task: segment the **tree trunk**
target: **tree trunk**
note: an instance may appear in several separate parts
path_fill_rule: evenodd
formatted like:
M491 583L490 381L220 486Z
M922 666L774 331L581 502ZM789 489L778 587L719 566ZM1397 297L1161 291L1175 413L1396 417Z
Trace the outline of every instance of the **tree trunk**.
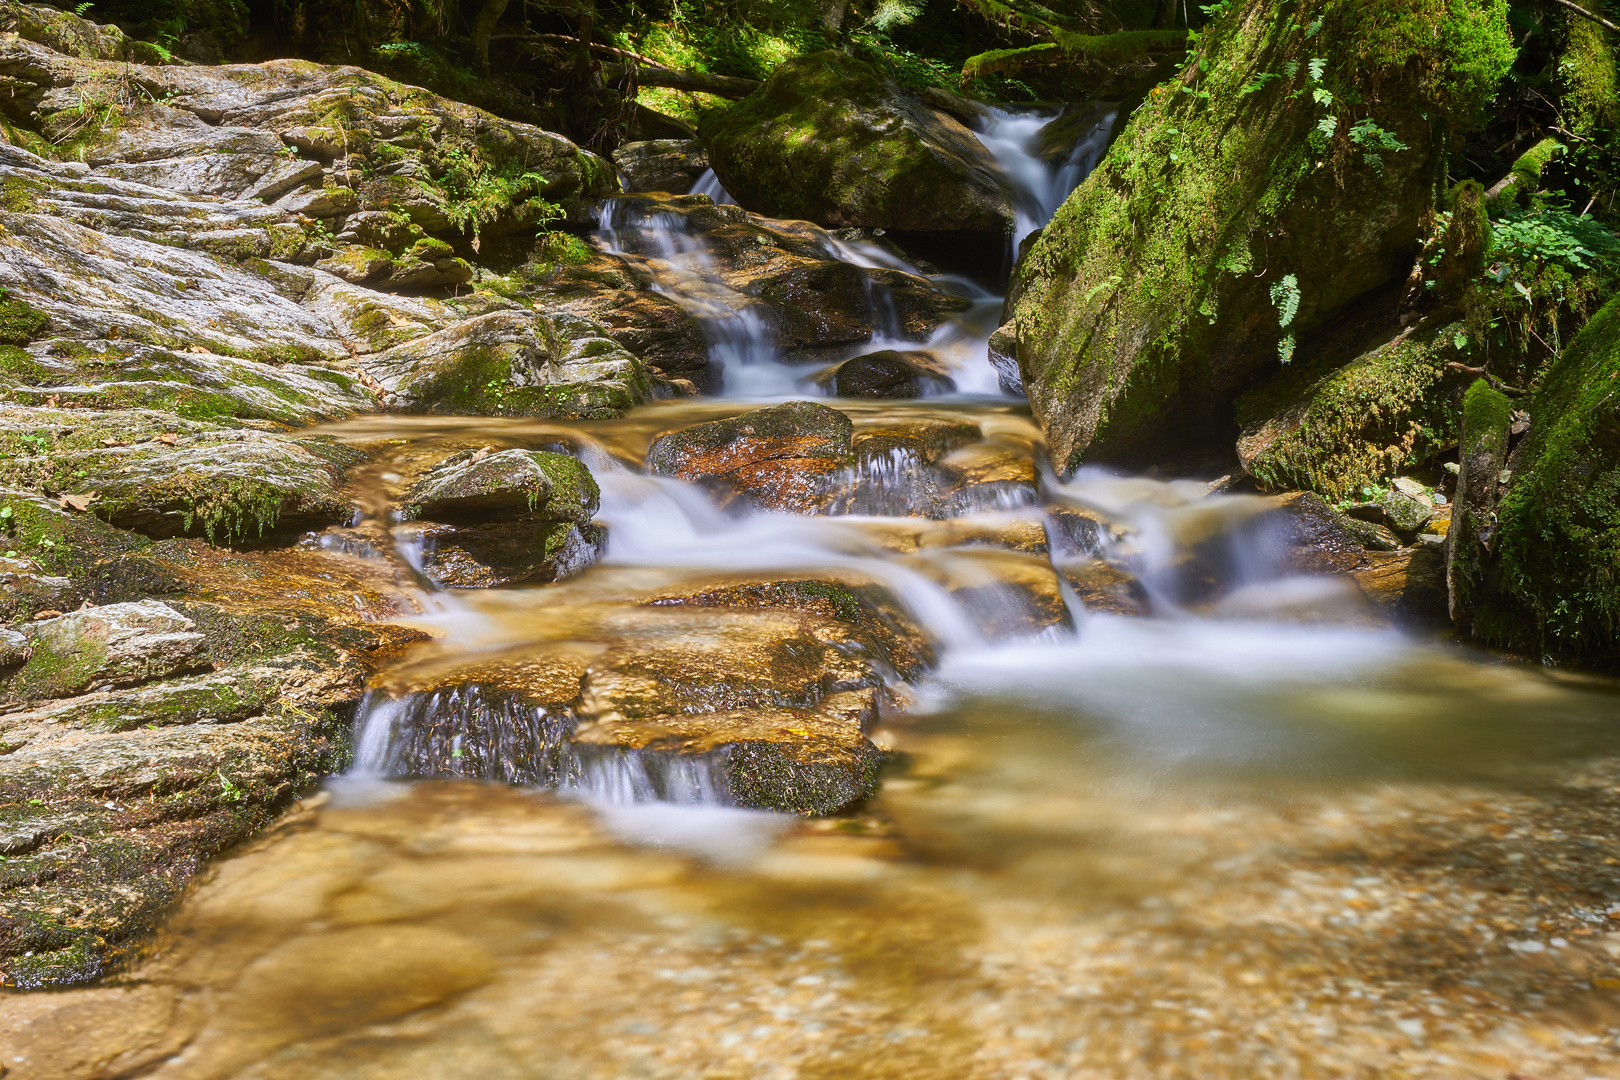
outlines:
M488 58L489 43L497 24L507 8L510 0L486 0L474 21L471 33L471 39L481 61L487 64Z

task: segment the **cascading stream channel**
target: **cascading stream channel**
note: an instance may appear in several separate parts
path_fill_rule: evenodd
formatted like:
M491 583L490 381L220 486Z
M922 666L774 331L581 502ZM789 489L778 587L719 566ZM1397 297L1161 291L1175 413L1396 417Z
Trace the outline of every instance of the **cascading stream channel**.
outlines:
M1395 634L1220 620L1216 594L1268 589L1290 578L1269 543L1260 499L1208 495L1201 484L1136 480L1088 471L1067 482L1045 478L1047 505L1085 507L1118 525L1074 551L1048 520L1053 557L1106 558L1132 568L1162 619L1129 619L1089 614L1060 575L1066 622L1024 639L986 640L972 606L917 569L872 544L863 528L919 512L947 516L987 511L1042 520L1048 512L1012 491L941 508L927 491L925 462L900 452L865 461L827 517L725 512L697 485L631 470L584 438L603 495L599 519L608 528L601 566L701 572L849 572L878 582L937 646L938 667L911 695L923 704L984 695L1040 703L1059 698L1079 709L1131 717L1172 755L1206 749L1210 738L1175 722L1191 704L1179 687L1204 686L1217 665L1227 697L1197 704L1229 735L1245 707L1301 679L1350 678L1370 665L1388 663L1403 648ZM725 752L695 756L574 745L570 738L578 717L487 695L471 684L397 699L373 692L360 710L355 773L374 778L408 775L471 777L560 789L603 804L725 805L733 801ZM737 400L805 395L795 371L783 363L757 306L719 286L711 252L676 214L636 214L634 199L615 199L604 207L598 239L606 250L646 259L661 290L704 321L712 356L728 370L727 397ZM1102 152L1115 113L1104 109L1057 169L1034 152L1047 115L996 111L981 137L1020 191L1017 242L1044 223ZM987 390L996 384L984 346L1001 300L979 291L973 309L935 334L929 346L956 345L959 358L981 377L963 389ZM917 270L880 245L824 236L828 257L870 268ZM1233 646L1264 650L1273 660L1263 671L1229 663ZM878 318L870 347L893 347ZM461 607L448 620L477 620ZM873 312L881 317L883 298L874 292ZM1005 587L991 574L988 590ZM959 279L944 286L969 291Z

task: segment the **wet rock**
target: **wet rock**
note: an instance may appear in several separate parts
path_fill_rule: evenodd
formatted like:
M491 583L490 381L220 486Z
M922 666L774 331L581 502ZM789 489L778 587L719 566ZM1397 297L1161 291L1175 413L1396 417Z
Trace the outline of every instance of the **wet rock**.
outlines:
M883 660L905 679L915 678L934 661L933 648L925 634L915 625L884 588L872 582L823 579L788 579L765 581L714 581L695 588L659 592L643 602L651 606L688 606L736 609L789 609L835 618L855 626L875 644Z
M541 516L526 515L510 520L454 525L435 523L405 529L402 534L420 544L423 573L445 588L487 588L517 584L540 584L570 577L593 563L600 553L602 534L598 528L551 520Z
M204 638L191 620L159 601L101 606L26 625L31 655L25 664L4 683L7 694L26 700L62 697L95 687L129 685L161 678L208 664Z
M455 520L466 517L489 517L528 515L586 526L599 508L600 494L596 481L581 462L566 455L552 452L515 449L491 453L484 450L462 452L439 463L412 486L405 499L408 516Z
M1447 624L1445 567L1443 553L1420 546L1397 551L1369 553L1366 567L1351 572L1352 576L1375 606L1396 624L1420 628L1439 628Z
M971 625L989 641L1031 636L1056 627L1072 627L1072 618L1065 603L1057 573L1046 558L987 547L958 549L906 559L907 565L942 585L964 609Z
M1013 221L1012 196L982 144L954 116L913 96L860 60L832 50L787 61L774 70L762 88L740 102L704 115L699 132L722 184L742 205L774 217L806 219L824 224L933 232L973 231L1003 234Z
M941 370L937 358L926 352L885 350L853 358L839 365L831 376L831 386L838 397L894 398L914 398L950 392L955 389L954 381Z
M1371 551L1396 551L1403 546L1399 538L1384 525L1378 522L1364 520L1345 514L1342 521L1343 526L1364 549Z
M707 154L698 140L657 139L649 141L625 143L612 152L612 160L625 180L625 190L632 192L655 191L683 194L691 190L693 184L709 167Z
M1005 438L993 438L965 445L939 458L936 464L953 488L951 502L955 513L1012 509L1034 505L1038 500L1037 491L1038 471L1031 448L1023 442Z
M927 279L898 269L864 267L838 257L836 243L828 233L806 222L774 221L746 213L738 206L714 206L706 196L637 196L614 200L608 213L616 243L632 261L646 260L635 269L655 280L693 313L713 318L752 308L770 325L780 346L796 350L869 341L880 313L894 324L888 332L921 342L940 324L969 306L969 300L940 289ZM674 271L667 265L661 230L672 217L709 252L709 271L702 279Z
M717 801L803 813L832 813L872 793L881 755L864 735L874 720L885 647L843 614L827 616L798 603L728 610L653 599L649 606L568 609L570 643L528 643L473 656L426 647L377 679L377 690L395 697L386 760L398 775L465 776L557 786L572 779L690 800L702 785ZM789 600L788 596L767 589L761 599Z
M1365 535L1379 536L1364 523L1337 512L1313 492L1296 492L1276 497L1272 502L1276 508L1273 512L1281 526L1280 537L1285 545L1281 561L1294 574L1335 574L1346 573L1367 565L1366 546L1361 538Z
M852 458L853 423L837 409L798 400L661 435L651 444L647 459L648 468L659 474L702 483L718 491L727 505L739 502L781 512L811 513L827 500L829 479Z
M1138 616L1150 614L1151 606L1149 596L1139 580L1129 572L1099 559L1064 562L1059 568L1064 579L1087 611L1113 615Z

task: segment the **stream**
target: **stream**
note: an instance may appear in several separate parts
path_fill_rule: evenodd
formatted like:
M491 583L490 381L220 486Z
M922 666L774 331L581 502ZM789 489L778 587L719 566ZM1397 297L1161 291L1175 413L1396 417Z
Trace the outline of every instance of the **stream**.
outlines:
M778 348L767 322L716 284L702 240L631 200L610 200L593 243L643 260L661 290L701 319L724 392L655 401L618 420L572 422L376 415L320 429L355 445L393 446L392 470L431 453L484 446L562 449L587 463L601 486L600 551L554 585L450 589L436 541L368 506L364 557L404 560L420 582L420 613L403 620L432 637L389 661L355 714L354 763L195 887L134 973L88 995L86 1029L147 1033L119 1075L198 1078L749 1078L1507 1076L1620 1079L1620 986L1607 976L1620 949L1620 695L1611 681L1499 659L1387 623L1350 578L1303 571L1277 501L1192 479L1082 471L1054 476L1026 403L1002 393L986 352L1002 300L962 277L932 278L967 305L926 342L906 341L881 286L871 287L872 341L808 359ZM748 693L815 729L830 701L863 695L867 739L884 754L875 794L820 817L757 809L734 754L569 739L581 718L512 690L574 664L615 673L600 691L624 711L628 684L662 661L683 664L709 696ZM658 434L805 398L836 405L868 446L811 516L722 507L712 490L643 468ZM802 581L844 583L868 600L881 656L822 634L829 674L807 692L795 681L803 628L768 605L740 608L681 599ZM997 113L981 136L1021 192L1017 242L1049 216L1105 148L1110 111L1057 169L1031 152L1047 114ZM912 401L828 399L816 376L849 356L884 349L927 349L948 373L950 387ZM922 273L880 240L827 235L830 255L860 266ZM937 453L904 441L917 432L968 432ZM10 1076L51 1075L24 1053Z

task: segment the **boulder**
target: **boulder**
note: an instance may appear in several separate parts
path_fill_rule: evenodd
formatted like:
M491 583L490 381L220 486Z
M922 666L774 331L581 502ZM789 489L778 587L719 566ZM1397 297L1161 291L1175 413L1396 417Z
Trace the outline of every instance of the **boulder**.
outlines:
M351 518L354 506L339 488L346 469L364 458L359 452L321 436L291 437L264 431L181 420L163 413L140 410L105 412L0 406L0 445L15 445L15 455L0 460L0 482L61 492L61 508L92 513L115 525L156 537L201 535L225 544L255 538L276 527L306 527ZM23 438L49 423L55 440L43 445Z
M367 360L367 367L380 384L387 408L413 413L607 418L650 398L650 379L638 359L609 338L602 327L574 316L543 317L519 310L493 311L393 347Z
M1047 432L1055 464L1065 471L1084 461L1138 463L1223 439L1235 398L1292 355L1293 344L1371 291L1405 278L1433 192L1431 177L1445 145L1441 132L1466 128L1513 60L1512 38L1500 7L1471 0L1448 7L1431 35L1408 36L1396 26L1432 17L1424 0L1397 0L1374 17L1356 0L1333 0L1315 11L1317 34L1272 32L1292 18L1285 0L1243 0L1201 35L1199 63L1137 110L1100 165L1066 201L1019 265L998 347L1016 360L1033 409ZM1356 121L1335 102L1378 102Z
M853 423L837 409L798 400L661 435L650 446L646 466L655 473L704 484L717 491L726 504L740 503L782 512L813 513L828 501L830 478L852 460Z
M653 191L686 194L691 190L694 183L709 167L707 154L701 143L694 139L682 140L659 139L648 141L625 143L611 153L612 159L624 180L625 190L631 192Z
M586 526L599 508L599 488L587 468L576 459L556 452L514 449L491 453L487 449L457 454L437 464L412 486L407 496L406 516L451 521L469 517L504 517L528 515Z
M954 391L955 383L943 370L937 358L926 352L884 350L849 359L836 367L829 380L833 392L840 397L889 398L915 398Z
M1335 501L1363 498L1372 489L1387 486L1399 472L1418 466L1455 442L1464 376L1445 365L1459 356L1452 341L1461 324L1422 324L1385 338L1386 329L1376 323L1368 329L1356 324L1321 346L1301 350L1301 359L1266 379L1236 401L1236 417L1242 429L1236 448L1244 468L1263 490L1307 489Z
M1620 377L1620 301L1610 300L1552 364L1529 402L1530 428L1520 443L1511 448L1495 481L1505 487L1495 508L1495 531L1485 535L1490 519L1479 520L1475 507L1489 507L1489 470L1500 450L1503 403L1479 390L1471 391L1465 446L1473 460L1462 462L1488 485L1483 491L1459 475L1465 497L1455 514L1459 533L1451 547L1452 579L1457 587L1474 577L1472 611L1469 627L1477 638L1536 654L1595 663L1613 662L1620 638L1620 427L1613 401L1615 379ZM1466 543L1476 544L1473 554L1483 556L1474 570Z
M1010 185L972 132L947 112L916 97L866 63L835 49L782 62L759 89L740 102L704 113L698 129L715 171L728 192L747 208L773 217L811 220L827 226L869 227L920 232L1010 233L1015 219Z

